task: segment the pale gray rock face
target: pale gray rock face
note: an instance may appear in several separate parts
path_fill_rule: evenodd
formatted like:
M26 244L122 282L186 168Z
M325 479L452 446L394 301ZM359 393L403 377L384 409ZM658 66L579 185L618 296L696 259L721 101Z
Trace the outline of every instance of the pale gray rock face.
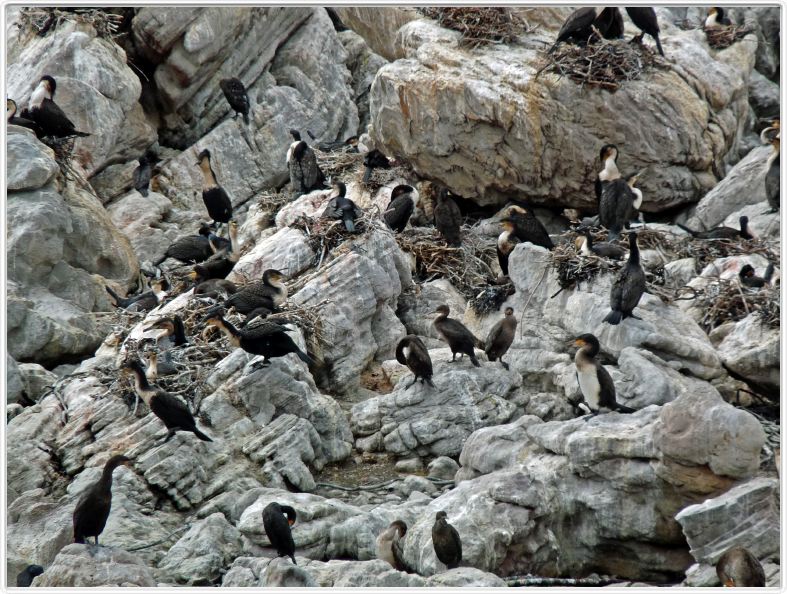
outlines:
M773 82L761 74L756 70L752 71L749 83L749 101L752 108L756 115L761 118L778 118L779 114L780 96L779 83Z
M24 385L25 396L36 403L47 390L57 379L56 375L37 364L33 363L23 363L18 366Z
M139 557L117 548L100 547L94 552L88 545L70 544L62 549L52 563L36 581L37 587L127 587L131 586L146 587L156 587L156 582L151 571Z
M288 558L248 557L237 557L221 582L222 587L313 587L318 585L310 573L300 565L294 565Z
M444 480L453 480L456 473L459 469L459 464L451 458L444 456L440 456L430 462L427 467L428 475L429 477Z
M126 236L140 261L154 261L163 256L171 242L164 230L160 228L160 221L168 216L172 209L172 204L170 200L157 192L149 191L148 196L144 197L135 190L108 206L107 210L115 226Z
M126 163L110 165L91 178L90 182L91 186L97 194L104 205L131 190L133 186L133 172L139 166L138 161L134 160Z
M228 279L236 281L242 278L254 280L261 279L265 270L270 269L276 269L284 273L286 277L294 277L308 268L313 264L315 255L305 235L302 231L288 227L284 227L270 237L258 241L253 248L239 259Z
M780 379L779 328L771 328L763 324L756 315L751 315L738 322L732 330L719 345L718 349L726 367L743 377L747 381L773 391L779 391Z
M358 34L368 43L372 50L387 60L395 60L405 56L397 40L398 30L408 22L421 18L417 11L410 7L357 7L334 7L334 9L345 25Z
M409 293L402 296L399 301L400 315L409 333L432 339L426 346L432 347L445 346L432 326L435 311L437 307L444 304L449 306L451 312L450 316L461 321L467 305L466 300L458 290L446 279L437 279L419 285L417 294Z
M337 33L339 38L348 54L346 64L352 75L352 81L351 85L354 102L358 108L359 126L359 133L366 130L369 122L369 90L378 70L389 62L371 50L364 39L356 33L350 30Z
M18 365L12 356L7 352L6 357L6 403L10 404L18 402L23 395L25 388L23 379Z
M8 126L7 153L8 157L6 186L8 191L21 191L34 189L42 187L50 181L58 171L58 167L54 159L54 152L48 147L38 141L32 131L22 127Z

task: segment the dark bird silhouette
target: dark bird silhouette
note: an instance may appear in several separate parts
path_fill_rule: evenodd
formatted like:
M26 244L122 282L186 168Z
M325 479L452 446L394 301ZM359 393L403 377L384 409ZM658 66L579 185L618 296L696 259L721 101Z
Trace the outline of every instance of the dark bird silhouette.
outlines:
M679 223L676 225L694 237L700 239L725 239L732 240L740 238L749 240L755 238L748 227L748 216L741 216L739 220L740 229L738 230L725 226L721 226L705 231L696 231Z
M741 283L747 287L756 288L761 288L770 284L773 274L775 269L773 263L769 263L763 277L759 277L755 275L755 269L749 264L744 265L739 272L739 278Z
M629 232L629 258L611 287L610 298L611 311L602 321L615 326L628 317L639 319L632 314L646 288L646 281L645 274L640 264L640 258L636 233Z
M575 246L584 255L594 254L602 257L620 260L625 256L626 252L624 248L615 244L606 242L594 242L591 233L587 228L580 231L578 236L575 241Z
M704 25L706 28L710 28L722 26L728 26L732 25L731 20L726 16L723 8L719 7L713 7L709 9Z
M503 367L508 370L509 366L502 358L508 351L514 339L517 325L517 321L512 308L506 308L504 318L497 322L490 331L485 344L485 352L489 360L493 362L499 359Z
M475 367L481 367L475 355L474 350L475 346L483 350L485 344L478 339L459 321L448 317L450 310L449 305L440 305L435 312L437 315L433 322L433 326L442 339L448 344L452 352L452 358L451 362L455 362L455 357L458 352L463 356L467 354Z
M87 490L77 504L73 516L74 542L84 544L87 537L94 537L96 546L98 546L98 537L103 531L110 513L112 496L111 492L113 471L120 465L130 462L129 458L123 455L114 455L106 462L100 479Z
M434 387L432 380L433 373L432 362L428 350L421 340L415 335L408 335L399 341L396 348L396 359L400 364L405 365L415 374L412 382L406 387L410 387L420 378L422 383L426 382L429 386Z
M659 35L660 30L655 10L651 7L626 7L626 11L632 22L641 30L641 34L633 39L633 41L641 42L645 34L648 34L655 40L659 54L664 57L664 53L660 42Z
M164 262L167 258L173 258L184 263L201 262L209 258L213 253L209 239L210 231L209 227L206 223L202 223L197 235L189 235L176 239L167 249L163 256L154 262L154 266L158 266Z
M593 334L583 334L574 341L574 345L580 347L574 358L578 383L586 404L591 411L591 417L596 415L600 412L616 411L624 413L633 413L633 409L617 403L614 383L608 371L594 358L598 355L600 348L599 342Z
M203 176L202 191L202 198L209 215L215 224L222 223L229 223L233 214L233 207L230 199L225 190L218 184L211 162L211 153L207 148L199 153L197 164L200 168Z
M268 269L263 272L262 280L249 283L225 300L224 307L228 309L233 306L240 314L247 314L257 308L263 307L273 312L287 299L287 288L284 282L284 276L280 271L273 269Z
M164 330L156 339L157 343L161 343L165 338L172 347L178 347L188 343L188 339L185 330L185 326L180 316L177 314L171 317L166 317L156 320L145 328L146 331L156 329Z
M17 106L14 100L10 99L7 99L7 124L24 127L33 131L38 138L42 137L43 133L40 126L36 122L31 119L16 116L17 110ZM30 566L33 567L41 567L39 566Z
M168 282L164 279L155 279L151 284L151 290L139 294L135 296L124 298L120 297L115 291L108 286L104 286L106 290L113 299L115 306L130 311L148 311L154 308L158 305L166 298L167 294L166 287L168 287Z
M134 188L143 196L147 197L152 174L152 168L158 160L157 156L154 152L149 150L141 157L138 160L139 165L133 172L132 176Z
M594 187L597 201L600 202L603 191L603 186L605 182L610 182L621 177L621 175L617 167L616 161L619 153L618 149L615 145L607 144L602 147L600 151L600 159L602 166L602 170L597 174Z
M535 245L543 247L550 250L555 247L546 229L534 214L530 210L523 207L514 205L509 207L506 218L513 222L514 226L514 233L519 242L529 242Z
M756 557L749 551L742 547L734 547L723 554L716 563L716 571L718 579L724 587L765 587L766 583L764 569Z
M313 145L321 151L328 153L348 149L347 152L356 153L358 152L357 146L359 140L358 136L352 136L342 141L331 141L323 142ZM312 141L317 141L317 137L309 130L306 131Z
M30 587L32 583L33 579L44 572L44 568L39 565L28 565L24 570L17 575L16 582L16 587Z
M195 296L216 299L226 299L237 292L238 288L233 282L225 279L204 279L195 271L197 275L195 282L193 295Z
M390 201L386 210L382 215L388 227L397 232L402 232L405 228L413 212L418 200L416 190L411 186L403 184L393 188Z
M290 133L294 141L291 144L287 152L286 162L288 166L292 191L298 196L323 187L325 179L323 172L319 168L314 151L301 137L300 132L291 128Z
M618 7L604 7L595 22L596 27L605 39L621 39L624 35L624 23L622 15Z
M279 557L286 556L290 557L293 563L297 565L295 558L295 545L292 537L291 526L295 523L297 516L296 512L291 506L281 505L273 501L264 508L262 514L264 530L273 548L275 548Z
M237 223L231 220L229 227L230 242L222 249L216 252L206 260L194 267L190 277L197 282L201 282L210 279L224 279L233 269L238 260L239 256L237 234ZM216 236L209 235L209 241L211 249L217 249L212 239Z
M506 217L500 220L500 224L502 231L498 238L497 245L497 255L499 265L504 276L508 276L509 272L508 263L510 254L520 241L516 235L515 223L513 219Z
M355 221L362 213L361 209L350 199L346 197L346 187L344 183L339 181L332 181L331 186L334 190L334 194L322 214L322 217L327 218L342 220L347 231L355 233Z
M401 549L403 539L407 531L407 526L405 522L401 520L395 520L376 538L376 546L377 558L388 562L392 567L398 571L409 571L409 567L404 560Z
M237 78L226 78L220 80L219 85L226 99L230 106L235 112L234 119L237 118L238 114L243 114L244 124L249 125L249 117L250 103L246 89L242 82Z
M779 120L773 122L773 126L763 131L763 135L769 138L769 143L773 146L773 151L769 156L766 165L765 187L767 200L771 208L769 213L777 212L780 208L780 137Z
M73 136L84 137L89 136L89 133L77 131L71 121L54 101L56 86L55 78L45 74L41 79L30 100L28 109L21 115L27 119L33 120L41 129L43 136L48 136L60 138Z
M617 239L624 228L628 228L630 220L635 217L642 203L643 198L641 190L633 186L638 181L638 176L632 176L627 182L620 178L603 183L602 195L599 205L599 223L610 231L608 237L610 241Z
M445 511L439 511L436 515L436 520L432 530L432 534L433 546L437 557L449 570L458 567L462 559L462 549L461 540L458 532L452 525L447 522L447 515Z
M566 20L560 30L553 46L547 51L552 54L560 42L572 42L579 45L587 44L592 34L594 26L603 37L610 39L622 37L623 31L622 15L617 7L606 7L599 11L594 7L583 7L574 11Z
M391 166L388 158L380 151L376 149L371 149L364 157L363 163L365 167L365 172L363 178L363 183L367 184L371 178L372 173L375 168L382 169L387 169Z
M437 203L434 208L433 212L435 225L437 229L444 238L448 245L457 247L461 245L461 232L462 216L458 206L452 198L450 192L445 188L442 187L437 197Z

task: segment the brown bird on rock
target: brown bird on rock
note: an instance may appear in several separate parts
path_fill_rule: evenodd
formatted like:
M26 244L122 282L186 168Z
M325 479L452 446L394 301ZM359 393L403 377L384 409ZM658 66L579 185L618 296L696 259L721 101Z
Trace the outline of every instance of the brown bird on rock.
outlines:
M485 351L489 360L493 362L499 359L503 367L508 370L509 366L502 358L508 351L514 339L517 323L513 309L509 306L505 311L505 315L503 319L497 322L490 331L485 344Z
M428 350L421 340L415 335L408 335L399 341L396 348L396 358L399 363L408 367L414 374L414 380L406 387L410 387L420 378L422 383L426 382L429 386L434 387L432 380L433 371L432 362Z
M450 310L449 305L440 305L435 312L437 316L433 322L433 326L443 340L448 343L453 355L451 362L455 362L456 353L460 353L463 357L466 353L475 367L481 367L474 352L476 346L480 349L484 349L484 343L478 339L459 321L448 317Z

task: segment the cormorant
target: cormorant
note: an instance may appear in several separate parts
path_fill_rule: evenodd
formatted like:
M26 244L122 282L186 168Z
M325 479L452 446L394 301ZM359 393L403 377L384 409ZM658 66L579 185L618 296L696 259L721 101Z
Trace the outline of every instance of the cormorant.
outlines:
M655 10L651 7L626 7L626 10L632 22L641 30L641 34L635 37L633 41L641 42L644 34L648 34L655 40L659 54L664 57L664 53L660 42L659 35L660 30Z
M543 247L550 250L555 247L547 231L543 225L531 211L523 207L514 205L509 207L507 216L514 224L514 232L517 238L521 242L529 242L535 245Z
M508 266L508 257L520 240L516 237L514 220L510 218L506 217L500 220L500 225L503 230L498 238L497 245L497 253L499 265L504 276L508 276L509 271Z
M132 297L122 298L108 286L104 286L106 290L115 302L115 306L122 308L128 311L148 311L154 308L158 305L166 298L167 294L165 287L169 287L166 279L155 279L151 284L151 290Z
M301 135L297 130L291 129L290 134L294 140L291 144L287 152L286 162L288 167L292 189L297 196L323 187L325 178L318 165L314 151L306 142L301 139Z
M249 115L250 103L245 86L238 78L226 78L220 80L219 85L226 99L230 106L235 112L233 119L237 118L238 114L243 114L244 124L249 125Z
M600 151L600 160L603 165L602 169L597 175L595 181L595 192L597 200L600 202L602 195L604 182L609 182L621 177L616 162L618 155L618 149L614 144L603 145Z
M716 563L716 572L719 580L724 587L765 587L766 583L764 569L756 557L744 547L734 547L725 552Z
M355 221L362 213L361 209L350 199L346 197L346 187L344 183L340 181L332 181L331 186L334 191L331 198L322 214L322 217L342 220L347 231L355 233Z
M272 309L264 306L260 306L245 314L245 318L241 326L241 329L248 325L256 318L264 319L268 316L274 313Z
M165 356L159 363L158 352L152 351L147 354L148 364L145 373L146 379L150 382L155 382L159 376L173 375L177 370L168 355L169 351L165 351Z
M276 548L278 557L289 556L295 565L297 565L295 558L295 546L291 532L291 526L295 523L297 516L296 511L290 506L272 502L264 508L262 514L264 530L273 548Z
M53 100L56 89L55 78L45 74L41 79L38 86L31 95L26 117L35 121L42 131L43 136L50 136L59 138L73 136L85 137L91 134L77 131L72 123L62 110Z
M315 145L316 148L323 152L327 153L345 149L345 148L349 147L351 148L347 152L357 153L358 151L357 147L359 139L358 136L352 136L342 141L323 142ZM307 130L308 135L313 141L317 141L317 137L309 130Z
M134 187L141 195L147 197L150 182L152 174L152 167L158 160L157 155L152 150L148 150L143 156L138 159L139 166L133 172L132 176Z
M76 506L73 516L74 542L84 544L87 537L95 537L95 546L98 546L98 537L103 531L110 513L112 496L111 491L113 471L120 465L131 461L128 457L121 455L114 455L106 462L100 479L86 491Z
M224 279L213 279L203 277L199 270L195 269L191 274L196 275L193 295L215 299L221 298L226 299L237 292L237 286L231 281ZM204 273L204 267L199 267Z
M756 288L760 288L770 284L771 279L774 272L774 267L773 263L769 263L763 277L759 277L755 275L755 269L749 264L744 265L739 272L739 278L741 283L747 287Z
M290 330L276 322L263 319L251 322L242 329L236 328L219 313L208 314L205 321L207 325L217 327L228 337L230 344L252 354L264 356L261 366L269 365L269 358L281 357L291 353L296 354L306 365L310 365L314 362L308 355L302 352L290 336L286 334Z
M458 567L462 559L462 549L461 540L457 530L452 525L447 522L447 515L445 511L439 511L436 515L436 519L432 529L432 534L433 546L437 557L449 570Z
M240 314L246 314L259 307L265 307L273 311L285 302L287 295L287 288L284 282L284 276L280 271L273 269L268 269L263 272L262 280L249 283L225 300L224 305L227 309L234 307Z
M232 217L233 211L233 207L230 199L226 192L222 187L218 185L211 163L211 155L209 149L205 149L199 153L197 164L200 168L203 174L202 195L203 201L210 216L215 224L220 223L228 223Z
M575 241L575 245L583 255L587 255L594 254L603 257L619 260L623 259L626 253L625 249L612 243L606 242L602 242L594 243L591 232L586 229L581 231Z
M741 216L739 220L740 230L724 226L720 226L706 231L695 231L677 222L677 226L690 234L694 237L700 239L726 239L733 240L739 238L748 239L753 239L754 235L750 231L748 227L748 216Z
M636 214L642 202L642 191L634 187L639 176L631 176L627 182L620 178L603 184L602 195L599 204L599 223L609 230L609 241L617 239L622 229L629 226L629 222Z
M776 130L776 133L771 135L770 142L774 150L769 156L766 165L765 187L767 200L771 208L770 213L778 212L780 205L780 138L779 123L777 120L773 127L766 129L770 131Z
M421 340L415 335L408 335L399 341L396 348L396 359L400 364L405 365L414 373L414 379L407 387L411 387L417 380L420 376L422 385L425 381L430 387L435 387L431 379L433 374L432 362L428 350Z
M363 163L365 167L365 172L363 178L363 182L364 184L368 183L375 168L384 169L389 169L391 165L389 159L380 151L376 149L371 149L364 157Z
M632 314L646 288L646 281L645 274L640 264L640 258L636 233L630 231L629 236L630 247L628 260L611 287L610 298L611 311L602 321L615 326L628 317L639 319Z
M167 258L174 258L183 263L201 262L209 258L213 253L209 240L210 230L207 223L201 223L200 228L197 235L189 235L176 239L167 249L163 256L154 262L154 266L158 266L164 262Z
M16 116L17 108L15 101L11 99L7 99L7 123L13 125L25 127L33 131L37 137L41 137L43 133L39 125L31 119ZM39 566L30 566L33 567L41 567Z
M461 237L460 230L462 222L462 216L459 208L451 197L450 192L445 188L441 188L437 197L437 203L434 208L433 215L436 228L444 238L448 245L457 247L461 245Z
M732 23L730 19L726 17L723 8L719 7L713 7L709 9L704 25L707 28L723 26L730 26Z
M202 263L194 267L193 271L190 275L192 279L202 278L205 280L213 278L224 279L233 269L239 258L237 235L237 223L231 220L229 227L230 242L222 249L218 251ZM215 249L216 247L211 238L216 237L209 234L209 241L211 245L211 249Z
M474 350L476 346L480 349L484 348L483 342L476 338L462 323L455 319L449 318L450 309L448 305L439 305L435 312L437 316L433 322L433 326L440 336L449 346L452 352L453 357L451 362L455 362L455 357L457 353L461 354L463 359L464 353L469 356L474 366L481 367L475 355Z
M176 314L172 317L166 317L157 320L145 328L146 331L154 329L160 329L165 330L157 336L156 340L158 344L163 338L169 338L173 347L181 346L188 343L184 324L180 316Z
M595 416L601 412L607 412L613 410L624 413L633 413L633 409L617 403L614 383L608 371L595 358L599 351L600 347L598 339L592 334L583 334L574 341L574 345L580 347L574 358L577 378L581 392L587 405L591 411L591 416Z
M505 316L494 325L490 331L485 344L485 353L487 354L488 360L493 362L499 359L503 367L508 371L509 365L501 359L508 351L514 339L517 323L513 309L509 306L505 311Z
M407 531L407 527L405 522L401 520L395 520L376 538L376 546L377 558L388 562L392 567L398 571L406 571L409 569L402 558L401 543Z
M560 42L568 41L578 44L583 44L587 43L593 32L591 27L595 26L603 37L610 39L622 37L623 31L622 15L617 7L606 7L599 11L594 7L583 7L574 11L566 20L560 30L553 46L547 52L552 53Z
M133 373L135 381L135 390L137 394L148 406L153 413L164 423L168 430L164 443L168 442L178 431L192 432L201 440L209 442L213 440L197 428L195 419L187 407L180 399L149 383L145 375L145 371L139 361L133 359L123 364L122 369L123 373Z
M624 23L622 15L618 7L605 7L600 13L594 24L605 39L621 39L624 35Z
M17 575L16 582L16 587L30 587L34 578L40 575L44 572L44 568L39 565L31 565L33 564L27 566L24 570Z
M388 206L386 210L383 214L384 219L389 228L396 232L402 232L406 226L411 216L418 201L418 195L415 189L409 185L401 184L393 188Z

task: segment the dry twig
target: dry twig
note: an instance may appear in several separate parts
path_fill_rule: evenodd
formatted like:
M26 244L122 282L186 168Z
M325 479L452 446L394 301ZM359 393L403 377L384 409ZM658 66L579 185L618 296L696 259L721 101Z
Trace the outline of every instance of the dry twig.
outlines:
M473 48L485 45L496 44L507 44L516 41L518 36L532 31L536 27L531 27L526 20L506 7L425 7L417 9L426 17L436 20L440 26L460 32L462 45Z

